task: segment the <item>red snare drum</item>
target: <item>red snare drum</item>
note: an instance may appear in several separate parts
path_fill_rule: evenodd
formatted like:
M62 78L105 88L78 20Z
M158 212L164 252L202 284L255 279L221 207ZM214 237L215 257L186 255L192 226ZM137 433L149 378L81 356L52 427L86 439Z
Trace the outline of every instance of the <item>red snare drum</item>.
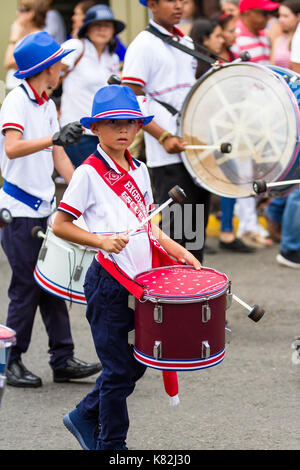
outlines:
M140 362L149 367L165 370L189 371L206 368L217 365L223 360L225 353L225 315L230 293L230 283L226 275L209 268L195 269L190 266L169 266L171 267L156 268L142 273L136 276L135 280L146 288L142 301L135 301L135 337L134 356Z

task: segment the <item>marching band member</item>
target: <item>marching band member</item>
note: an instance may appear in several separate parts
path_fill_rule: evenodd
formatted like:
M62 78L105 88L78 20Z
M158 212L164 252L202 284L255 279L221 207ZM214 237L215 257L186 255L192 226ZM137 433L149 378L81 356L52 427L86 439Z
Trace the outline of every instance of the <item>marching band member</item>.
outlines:
M36 311L39 306L49 339L50 365L53 370L54 382L64 382L74 378L82 378L97 373L101 368L101 364L88 364L73 357L74 344L71 335L68 311L65 302L42 290L34 280L33 274L42 242L30 236L33 226L39 225L46 230L48 217L51 213L53 204L55 187L52 177L54 167L68 182L73 174L73 167L62 147L68 142L73 142L79 139L82 133L81 123L71 123L59 131L56 108L53 101L48 98L47 91L49 87L56 87L59 77L61 59L73 50L64 50L46 31L29 34L16 48L14 54L18 69L15 75L22 80L22 84L11 91L4 100L1 110L0 119L2 132L0 137L1 153L1 172L5 181L0 193L1 206L9 209L13 218L12 222L2 229L2 246L12 270L12 277L8 292L10 300L7 319L7 326L16 331L17 343L12 349L7 370L7 384L18 387L41 387L42 379L26 369L20 356L26 352L29 346Z
M197 232L192 239L193 229L196 225L197 205L204 204L204 222L202 228L204 236L208 220L210 200L210 193L203 188L196 185L183 164L180 153L184 151L186 143L176 135L177 131L177 118L186 97L195 82L196 59L166 43L147 30L141 32L128 47L125 57L122 79L122 83L132 88L136 95L146 94L149 102L149 112L155 115L155 120L145 127L145 138L147 165L151 170L152 179L156 202L161 205L168 197L168 189L177 184L185 190L187 197L185 201L185 213L180 227L176 226L170 215L169 211L163 211L162 216L164 230L169 234L178 229L183 238L179 241L184 247L188 248L199 261L203 261L203 247L197 245ZM175 26L180 23L183 11L183 0L139 0L144 5L151 9L153 16L149 27L175 39L184 45L193 49L193 42ZM188 207L192 209L188 215ZM200 224L198 220L198 229Z
M145 218L153 203L152 193L149 175L145 164L133 158L127 150L141 127L150 123L153 117L143 115L133 90L125 86L112 85L101 88L95 95L91 117L81 119L82 125L98 136L100 142L95 152L76 170L59 206L53 229L56 235L69 241L94 247L99 250L87 273L85 281L86 311L97 353L101 361L103 368L94 388L62 421L85 450L126 450L126 439L129 423L126 400L135 388L135 382L145 373L145 367L133 357L133 346L128 344L128 332L134 328L134 313L128 306L128 292L140 299L144 289L133 280L135 275L156 265L177 264L167 253L180 262L185 262L199 269L201 265L195 257L180 245L161 232L158 226L150 223L145 225L129 238L126 232L137 227ZM71 223L82 215L90 231L88 232Z

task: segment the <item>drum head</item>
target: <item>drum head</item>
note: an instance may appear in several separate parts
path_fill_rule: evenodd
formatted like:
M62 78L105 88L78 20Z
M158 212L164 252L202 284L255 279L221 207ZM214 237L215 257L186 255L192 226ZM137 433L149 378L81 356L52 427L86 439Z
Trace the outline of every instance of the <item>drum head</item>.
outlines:
M15 335L16 335L15 331L5 326L1 325L0 326L0 341L7 342L14 342L15 340Z
M210 71L195 84L185 101L181 117L180 128L182 137L190 145L219 145L225 142L232 143L232 152L226 154L216 150L187 150L182 154L184 164L196 183L203 186L217 195L229 197L247 197L253 194L253 180L264 180L270 182L278 181L287 168L293 164L297 157L295 151L298 140L299 112L296 100L282 76L265 67L247 63L223 65L219 69Z
M212 298L220 295L227 290L229 283L227 276L210 268L204 268L197 270L189 266L174 266L168 267L156 268L140 274L134 279L145 288L146 293L144 297L153 297L157 299L181 300L185 302L199 300L208 297Z

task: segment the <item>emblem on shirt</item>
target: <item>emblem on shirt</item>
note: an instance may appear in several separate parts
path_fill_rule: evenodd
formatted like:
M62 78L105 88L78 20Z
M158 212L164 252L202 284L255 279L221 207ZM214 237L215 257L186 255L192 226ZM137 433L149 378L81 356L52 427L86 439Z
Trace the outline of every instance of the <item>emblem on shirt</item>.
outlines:
M117 181L123 177L123 175L121 174L116 173L114 170L110 170L104 175L105 179L109 182L110 185L114 185Z

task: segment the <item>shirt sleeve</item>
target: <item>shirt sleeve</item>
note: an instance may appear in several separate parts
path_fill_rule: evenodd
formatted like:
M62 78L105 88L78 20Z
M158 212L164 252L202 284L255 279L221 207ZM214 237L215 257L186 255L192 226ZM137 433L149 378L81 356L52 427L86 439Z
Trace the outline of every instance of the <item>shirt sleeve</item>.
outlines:
M126 52L122 74L122 83L129 83L145 87L149 80L150 75L151 61L151 56L154 50L147 48L147 42L144 35L150 33L143 32L130 44ZM148 54L146 49L150 49Z
M70 182L58 207L59 211L65 212L71 215L76 219L77 219L87 210L91 203L89 200L89 192L88 190L90 186L88 169L86 165L80 165L74 172Z
M290 61L296 63L300 63L300 30L299 25L293 37L291 45L291 50Z
M25 127L26 120L25 103L25 93L23 97L19 92L19 88L17 87L8 94L3 103L1 109L0 117L0 121L1 131L4 136L6 130L11 129L18 130L23 134Z
M69 54L62 59L62 64L68 66L69 71L73 68L76 61L79 57L83 50L83 43L81 40L77 39L70 39L62 44L63 49L74 49L74 51Z

